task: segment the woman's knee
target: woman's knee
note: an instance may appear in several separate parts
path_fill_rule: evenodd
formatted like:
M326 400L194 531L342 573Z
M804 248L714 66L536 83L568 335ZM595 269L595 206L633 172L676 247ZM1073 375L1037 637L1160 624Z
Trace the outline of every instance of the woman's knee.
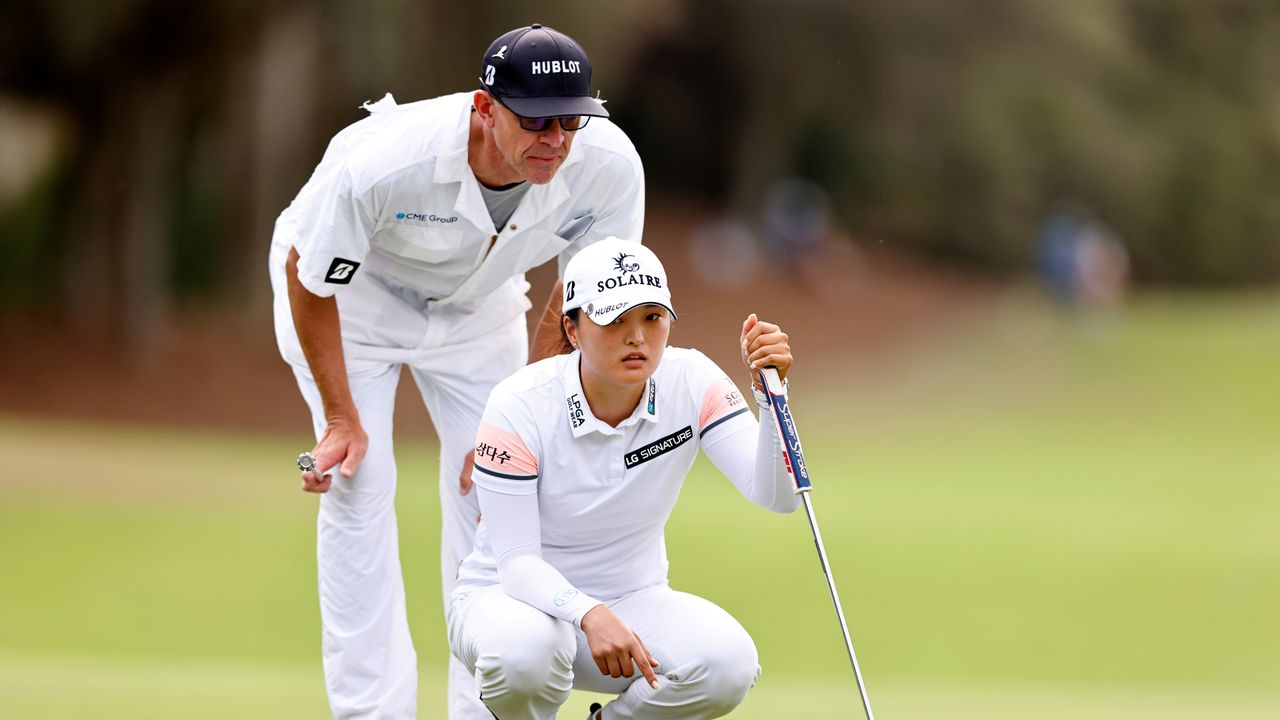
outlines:
M729 713L743 702L749 690L755 685L760 673L757 651L753 642L744 630L739 629L716 642L704 645L696 655L688 659L681 671L682 679L698 687L697 694L706 708L712 713L708 717L718 717Z
M744 701L750 689L756 684L761 670L754 656L750 658L739 658L719 664L709 673L706 692L712 703L723 714L728 714Z

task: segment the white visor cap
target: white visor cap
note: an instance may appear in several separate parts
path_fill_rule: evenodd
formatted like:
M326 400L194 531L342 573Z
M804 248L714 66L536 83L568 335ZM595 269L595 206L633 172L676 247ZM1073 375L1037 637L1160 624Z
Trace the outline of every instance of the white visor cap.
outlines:
M665 269L651 250L637 242L610 237L587 246L570 260L565 269L563 296L563 312L579 308L596 324L607 325L634 307L649 304L659 305L667 309L675 320L676 315L673 307Z

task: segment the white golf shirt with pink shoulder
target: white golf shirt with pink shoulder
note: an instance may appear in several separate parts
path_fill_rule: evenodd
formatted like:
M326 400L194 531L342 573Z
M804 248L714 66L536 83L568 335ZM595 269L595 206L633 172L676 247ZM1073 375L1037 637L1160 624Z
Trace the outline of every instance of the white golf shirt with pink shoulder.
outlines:
M476 549L462 564L454 591L455 599L477 588L500 583L509 595L576 626L592 607L649 587L666 584L668 565L663 529L700 447L748 499L766 509L787 513L798 506L774 430L758 423L740 392L720 368L696 349L667 348L634 413L614 428L592 416L579 379L579 352L527 366L493 389L478 432L474 474L482 509L489 507L477 533ZM520 497L536 497L536 512L520 511Z

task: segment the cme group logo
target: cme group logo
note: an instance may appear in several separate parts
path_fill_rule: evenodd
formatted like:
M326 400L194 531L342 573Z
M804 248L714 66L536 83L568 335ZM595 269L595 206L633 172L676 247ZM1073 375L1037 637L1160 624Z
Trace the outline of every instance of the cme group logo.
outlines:
M458 220L457 216L446 217L433 214L425 214L413 212L399 212L394 215L397 220L422 221L435 223L448 224L454 223Z

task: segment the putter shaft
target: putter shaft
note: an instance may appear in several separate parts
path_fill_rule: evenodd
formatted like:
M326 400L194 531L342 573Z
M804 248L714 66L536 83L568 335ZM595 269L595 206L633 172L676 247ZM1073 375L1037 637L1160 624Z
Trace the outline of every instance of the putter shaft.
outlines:
M775 427L779 435L797 493L801 495L826 581L833 601L848 655L852 666L867 720L874 720L873 714L835 583L809 495L812 487L795 423L790 411L784 386L775 368L766 366L760 373L761 381L766 390Z
M808 491L801 494L819 558L839 622L849 659L853 669L867 720L874 720L874 716L866 690L849 631L825 549Z

